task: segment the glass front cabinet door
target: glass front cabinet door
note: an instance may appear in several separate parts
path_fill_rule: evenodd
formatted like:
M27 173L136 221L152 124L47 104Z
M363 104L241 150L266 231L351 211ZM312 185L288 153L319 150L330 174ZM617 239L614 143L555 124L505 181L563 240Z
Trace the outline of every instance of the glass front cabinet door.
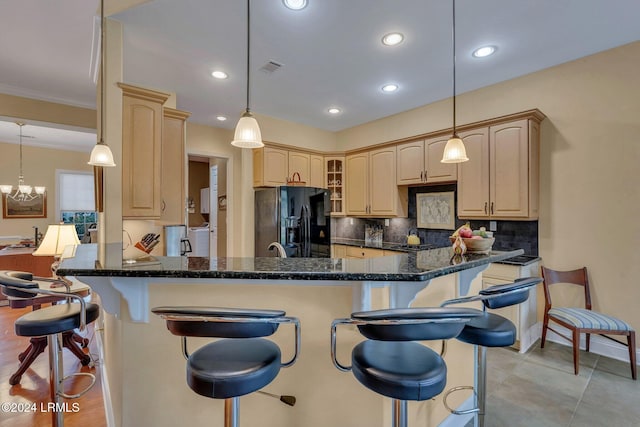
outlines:
M326 187L330 190L331 196L331 216L345 216L344 173L344 157L325 157L326 167Z

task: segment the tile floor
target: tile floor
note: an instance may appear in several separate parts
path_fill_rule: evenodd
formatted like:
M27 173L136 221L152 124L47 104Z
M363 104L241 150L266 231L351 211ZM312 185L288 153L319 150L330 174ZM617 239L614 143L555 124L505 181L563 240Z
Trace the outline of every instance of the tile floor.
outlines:
M581 351L580 358L580 372L578 376L573 375L572 351L570 347L548 341L544 349L540 349L538 341L527 353L522 355L511 349L500 348L488 350L487 358L488 368L487 383L488 391L485 427L627 427L640 426L640 381L632 381L629 363Z

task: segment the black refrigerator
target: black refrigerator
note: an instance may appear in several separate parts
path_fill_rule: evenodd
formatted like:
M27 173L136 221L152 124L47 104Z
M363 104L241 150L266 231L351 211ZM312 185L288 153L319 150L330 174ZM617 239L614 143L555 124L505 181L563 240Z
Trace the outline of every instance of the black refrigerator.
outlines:
M330 195L328 189L294 186L282 186L272 188L256 189L255 194L255 257L262 257L277 256L277 251L267 249L272 242L278 242L283 246L288 257L330 257Z

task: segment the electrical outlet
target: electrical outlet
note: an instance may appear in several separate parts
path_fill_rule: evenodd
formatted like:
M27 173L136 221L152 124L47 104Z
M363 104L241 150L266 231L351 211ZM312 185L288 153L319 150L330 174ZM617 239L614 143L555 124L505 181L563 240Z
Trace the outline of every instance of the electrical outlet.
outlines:
M389 219L385 219L384 221L384 225L388 227L390 225L390 221Z
M489 224L489 231L495 232L496 230L497 232L497 222L495 221L490 221Z

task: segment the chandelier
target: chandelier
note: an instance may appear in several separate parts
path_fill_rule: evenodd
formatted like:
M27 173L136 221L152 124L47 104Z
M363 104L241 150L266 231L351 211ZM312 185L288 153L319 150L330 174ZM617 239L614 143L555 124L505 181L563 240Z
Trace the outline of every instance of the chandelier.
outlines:
M25 184L24 179L22 163L23 156L22 137L22 127L26 124L17 122L16 123L20 128L19 153L19 170L18 185L14 192L13 185L0 185L0 191L8 198L21 202L28 202L40 197L45 193L46 189L44 186L35 186L35 187Z

